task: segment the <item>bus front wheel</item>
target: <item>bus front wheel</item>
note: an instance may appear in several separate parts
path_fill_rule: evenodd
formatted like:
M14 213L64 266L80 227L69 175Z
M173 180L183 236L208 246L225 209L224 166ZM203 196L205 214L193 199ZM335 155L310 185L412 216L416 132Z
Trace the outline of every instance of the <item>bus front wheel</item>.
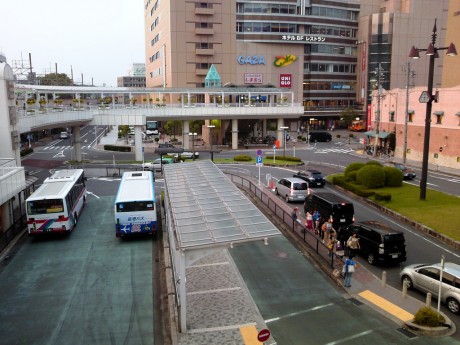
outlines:
M74 219L73 224L74 222L74 229L77 225L78 219L78 216L76 212L74 215Z

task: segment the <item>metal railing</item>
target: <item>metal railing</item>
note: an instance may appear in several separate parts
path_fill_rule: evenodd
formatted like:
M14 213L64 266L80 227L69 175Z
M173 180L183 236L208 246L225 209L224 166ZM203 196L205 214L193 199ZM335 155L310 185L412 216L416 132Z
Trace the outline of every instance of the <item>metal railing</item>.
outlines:
M233 183L248 191L253 195L261 202L282 222L283 226L291 232L293 237L302 241L306 244L333 269L341 269L344 264L343 256L338 254L335 250L330 251L319 235L309 231L302 225L303 219L299 218L302 223L295 222L291 215L292 209L280 199L269 189L263 185L259 185L249 173L243 169L231 169L221 168L224 173L228 176Z

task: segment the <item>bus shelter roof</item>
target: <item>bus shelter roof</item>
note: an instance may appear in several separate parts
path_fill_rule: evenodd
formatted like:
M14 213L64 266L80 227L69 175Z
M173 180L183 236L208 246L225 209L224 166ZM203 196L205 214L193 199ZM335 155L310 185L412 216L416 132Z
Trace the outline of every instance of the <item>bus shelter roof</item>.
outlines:
M216 165L209 160L190 163L182 163L166 165L164 170L166 197L171 213L177 250L197 249L201 247L209 247L227 245L232 243L243 242L275 236L282 234L268 219L235 185Z

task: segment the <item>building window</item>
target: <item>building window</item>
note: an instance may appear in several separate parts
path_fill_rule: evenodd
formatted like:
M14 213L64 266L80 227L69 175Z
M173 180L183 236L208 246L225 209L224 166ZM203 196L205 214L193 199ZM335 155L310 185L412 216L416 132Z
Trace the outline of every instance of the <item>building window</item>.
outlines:
M457 112L456 115L458 118L459 119L458 126L460 126L460 112Z
M395 121L394 114L395 116L395 112L394 111L390 111L389 114L389 120L390 122L394 122Z
M408 113L408 122L413 122L414 111L412 110L411 109Z
M444 112L442 111L437 111L433 113L436 117L436 124L442 124L442 118L444 114Z

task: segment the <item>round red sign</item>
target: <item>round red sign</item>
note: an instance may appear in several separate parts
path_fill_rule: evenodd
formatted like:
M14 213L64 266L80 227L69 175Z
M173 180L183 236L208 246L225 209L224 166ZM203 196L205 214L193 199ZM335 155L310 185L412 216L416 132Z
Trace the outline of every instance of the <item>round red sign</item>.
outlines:
M267 329L262 329L258 334L258 341L261 342L267 341L270 337L270 331Z

